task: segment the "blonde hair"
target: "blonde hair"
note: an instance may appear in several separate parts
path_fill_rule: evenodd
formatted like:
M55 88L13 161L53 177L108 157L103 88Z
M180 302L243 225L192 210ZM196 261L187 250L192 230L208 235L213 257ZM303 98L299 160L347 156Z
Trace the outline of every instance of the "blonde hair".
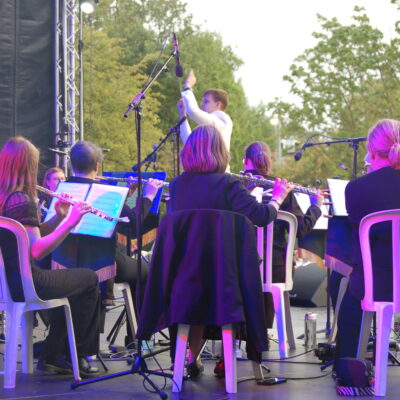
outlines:
M368 150L378 154L381 158L385 158L394 169L400 169L400 122L392 119L381 119L369 130L368 137Z
M38 168L39 156L39 150L28 140L20 136L9 139L6 143L0 153L0 211L2 212L5 203L10 194L17 191L25 192L32 200L36 200L36 189Z
M53 167L51 168L50 168L46 171L44 176L43 179L43 183L42 183L45 188L49 188L47 182L50 177L55 173L62 173L65 179L65 175L64 170L58 167Z
M226 171L230 158L229 153L221 135L217 128L211 125L200 125L193 130L186 142L181 152L181 160L185 171L192 172L200 172L207 173L218 172L222 173Z
M253 165L261 175L268 175L271 168L272 164L271 152L269 146L265 142L259 141L250 143L245 150L245 158L246 158L252 161Z

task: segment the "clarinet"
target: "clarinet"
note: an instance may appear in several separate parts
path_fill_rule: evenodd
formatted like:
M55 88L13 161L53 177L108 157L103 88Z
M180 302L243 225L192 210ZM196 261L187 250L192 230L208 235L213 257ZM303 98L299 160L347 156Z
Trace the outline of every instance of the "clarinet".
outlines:
M59 199L69 204L74 205L78 202L72 198L72 197L65 194L62 194L54 192L48 189L38 185L36 185L36 189L39 191L44 193L52 197L58 198ZM92 207L90 207L89 212L97 216L107 220L109 221L124 222L128 222L126 217L123 218L113 217L104 212L99 209Z
M275 182L274 180L263 178L259 178L252 176L252 177L244 175L231 173L231 175L232 175L242 180L253 183L254 185L266 188L271 188L274 186ZM309 188L306 188L298 184L294 184L294 186L292 190L295 192L301 193L309 195L315 195L318 193L314 190Z

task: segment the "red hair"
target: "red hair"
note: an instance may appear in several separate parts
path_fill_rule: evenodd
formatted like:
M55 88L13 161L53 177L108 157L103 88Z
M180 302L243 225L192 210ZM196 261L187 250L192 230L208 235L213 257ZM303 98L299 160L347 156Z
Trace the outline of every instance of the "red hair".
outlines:
M20 191L24 192L34 200L36 199L36 189L38 168L39 156L39 150L28 140L20 136L9 139L6 143L0 153L0 210L2 211L4 204L9 196L12 192Z

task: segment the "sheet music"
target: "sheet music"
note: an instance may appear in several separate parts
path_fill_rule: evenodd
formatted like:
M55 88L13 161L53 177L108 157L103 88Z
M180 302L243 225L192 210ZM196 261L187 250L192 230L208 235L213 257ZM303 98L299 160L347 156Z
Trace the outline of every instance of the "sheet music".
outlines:
M112 217L118 217L122 210L129 189L125 187L114 186L98 184L92 184L90 188L85 201L94 207L99 209ZM117 221L110 221L88 212L82 219L78 225L73 229L71 233L83 234L101 237L111 237L114 231Z
M324 216L329 214L329 207L325 205L322 205L321 210L322 214L316 222L313 229L326 230L327 230L328 226L328 220L329 219ZM310 206L311 205L310 196L304 193L294 193L294 194L302 212L305 214Z
M57 193L65 193L73 197L77 201L84 201L86 197L91 184L87 183L60 182L55 191ZM56 213L54 206L58 200L57 198L53 198L47 214L45 220L45 222L52 218Z
M119 217L126 199L129 189L125 187L114 186L98 184L92 184L69 182L61 182L57 188L56 192L59 193L63 192L68 194L73 197L75 201L84 201L94 207L99 209L112 217ZM71 232L75 234L82 234L100 237L112 237L117 221L109 221L92 213L87 213L80 222ZM54 198L51 204L49 212L46 217L46 221L55 215L54 204L58 199Z
M345 189L349 181L347 180L331 179L327 179L328 186L330 193L332 205L333 213L334 216L346 216L348 215L345 203Z

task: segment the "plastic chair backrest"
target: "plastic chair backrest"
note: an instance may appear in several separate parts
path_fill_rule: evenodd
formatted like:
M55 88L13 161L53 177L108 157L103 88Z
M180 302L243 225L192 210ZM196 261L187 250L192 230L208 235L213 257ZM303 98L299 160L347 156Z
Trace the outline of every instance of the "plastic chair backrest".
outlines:
M393 209L372 213L364 217L361 221L359 228L360 245L362 254L364 277L364 281L365 293L362 302L363 309L373 311L375 302L373 296L373 270L371 254L370 237L370 230L373 225L384 222L392 222L392 246L393 268L393 301L394 313L400 313L400 248L400 209Z
M38 297L33 283L30 259L30 246L29 237L25 228L22 224L15 220L4 217L0 217L0 228L10 231L15 237L18 250L18 260L21 279L25 302L34 302L39 303L43 301ZM4 268L8 267L3 262ZM3 277L5 278L5 269Z
M272 263L273 241L274 222L272 222L265 227L257 228L257 243L259 255L263 261L261 264L261 273L264 289L270 291L272 287L272 270L273 266ZM285 211L278 211L277 220L285 221L289 224L288 241L286 250L285 269L285 290L291 290L293 287L293 280L292 276L294 248L295 244L298 224L297 219L293 214ZM264 250L264 231L266 227L266 234L265 253Z
M6 308L7 302L10 297L5 272L5 268L2 254L0 248L0 310L2 311L6 310Z

